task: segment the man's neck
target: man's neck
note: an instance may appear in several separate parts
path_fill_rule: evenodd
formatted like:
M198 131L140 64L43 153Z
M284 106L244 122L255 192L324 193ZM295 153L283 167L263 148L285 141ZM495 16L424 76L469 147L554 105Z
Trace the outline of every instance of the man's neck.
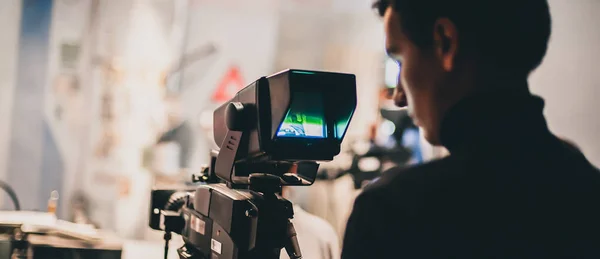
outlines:
M484 95L495 92L519 91L522 90L528 91L528 83L526 77L510 77L496 74L486 75L488 76L483 75L478 77L473 80L466 80L462 87L462 91L458 91L459 97L453 106L461 102L462 100L472 98L473 96Z
M516 139L523 139L524 137L539 136L545 135L548 131L543 114L543 99L533 96L529 91L526 83L508 82L502 87L487 88L464 98L447 112L441 126L441 142L450 151L459 149L477 147L483 145L489 145L491 142L508 146Z
M491 72L478 74L478 76L474 78L473 82L474 84L473 88L478 92L481 91L496 90L500 88L505 89L507 88L526 86L527 82L527 76L518 76L508 72L499 72L496 70Z

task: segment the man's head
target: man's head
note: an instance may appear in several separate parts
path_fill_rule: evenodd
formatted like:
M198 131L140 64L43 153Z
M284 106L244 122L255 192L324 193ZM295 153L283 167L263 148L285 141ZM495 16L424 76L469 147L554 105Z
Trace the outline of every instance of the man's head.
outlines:
M477 91L500 87L511 82L525 81L530 73L540 64L546 52L551 25L547 0L507 0L501 1L479 0L380 0L373 5L384 18L387 52L401 67L395 99L399 106L408 106L409 112L417 124L424 132L425 137L431 144L440 144L440 125L446 111L463 98Z

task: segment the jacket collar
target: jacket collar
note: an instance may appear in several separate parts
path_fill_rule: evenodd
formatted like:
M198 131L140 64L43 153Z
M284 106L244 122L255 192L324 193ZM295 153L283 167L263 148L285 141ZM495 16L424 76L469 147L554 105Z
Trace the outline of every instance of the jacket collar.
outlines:
M526 83L515 85L511 87L499 88L475 94L462 100L448 111L442 122L440 136L442 144L452 153L464 150L480 150L486 147L500 148L509 146L515 143L520 143L524 140L550 134L543 114L544 100L531 94Z

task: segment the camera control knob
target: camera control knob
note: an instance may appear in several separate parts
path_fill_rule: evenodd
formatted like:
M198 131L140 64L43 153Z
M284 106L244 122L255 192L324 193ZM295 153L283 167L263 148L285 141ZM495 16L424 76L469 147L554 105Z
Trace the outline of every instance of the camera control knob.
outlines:
M243 131L246 125L246 120L248 120L247 115L246 107L242 103L238 102L230 102L226 109L226 125L229 130L238 131Z
M210 168L206 165L203 165L201 168L199 173L197 174L192 174L192 181L193 183L202 182L207 182L211 179L209 179L210 175L209 172Z

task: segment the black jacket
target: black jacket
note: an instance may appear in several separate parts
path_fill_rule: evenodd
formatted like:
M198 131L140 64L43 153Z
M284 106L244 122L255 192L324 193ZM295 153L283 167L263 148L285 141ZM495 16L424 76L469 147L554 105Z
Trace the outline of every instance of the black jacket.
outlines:
M530 94L526 87L522 89L482 94L463 100L447 113L441 127L441 142L452 154L439 160L407 169L393 169L385 173L380 180L370 185L357 199L346 229L342 259L370 258L600 258L600 174L581 153L561 141L548 130L543 114L543 100Z

